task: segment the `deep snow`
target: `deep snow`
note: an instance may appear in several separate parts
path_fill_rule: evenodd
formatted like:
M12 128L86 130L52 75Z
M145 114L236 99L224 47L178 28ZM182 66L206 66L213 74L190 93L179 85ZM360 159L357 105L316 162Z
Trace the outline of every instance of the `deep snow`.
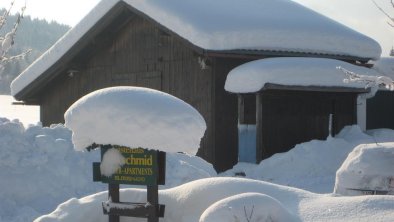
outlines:
M339 197L331 195L326 195L316 194L293 188L260 181L238 178L209 178L191 182L171 189L163 190L159 192L159 198L161 203L166 205L165 218L160 221L165 222L198 222L204 211L210 206L226 198L244 193L256 193L265 194L279 201L287 211L302 221L311 222L321 221L346 222L352 221L367 222L373 221L388 222L394 218L394 196L371 196L349 197ZM106 222L109 218L102 214L101 202L107 200L107 192L102 192L79 199L74 198L60 205L52 214L40 217L34 222L52 222L57 221L66 222ZM142 202L146 202L146 191L141 189L125 189L121 191L120 195L124 201ZM123 218L122 221L144 222L147 219L127 218ZM218 222L235 222L238 220L219 220ZM249 198L244 201L245 206L250 204ZM241 217L244 215L236 215Z
M54 209L59 204L73 197L77 198L108 189L106 184L92 182L92 162L100 161L100 155L98 150L90 152L75 152L71 140L71 131L60 124L49 127L43 127L36 125L26 128L18 121L12 121L0 117L0 178L0 198L0 222L22 222L31 221L40 215L48 213ZM197 157L184 154L167 154L167 183L163 188L175 187L193 180L214 176L216 173L212 165Z
M1 177L8 180L0 180L0 189L2 200L0 204L0 222L31 221L39 215L49 213L61 202L66 201L57 211L50 215L42 217L47 219L52 217L52 221L60 221L59 215L66 215L64 221L79 221L74 218L67 220L72 214L76 217L95 212L102 214L100 201L105 201L107 197L106 192L79 199L83 196L107 188L104 184L92 182L91 162L99 160L99 155L95 152L76 152L71 146L71 132L62 125L55 125L50 128L35 126L25 129L21 123L2 119L0 126L0 171ZM237 184L239 188L249 186L249 189L235 190L225 194L221 194L226 197L246 192L261 192L268 186L273 188L263 193L277 199L294 215L298 216L304 221L346 221L350 220L359 221L391 221L393 197L379 196L351 197L336 197L330 194L333 190L335 182L335 173L352 149L361 143L393 141L394 131L385 129L369 131L368 134L362 133L357 126L345 128L336 138L330 138L324 141L312 141L298 145L287 153L277 154L258 165L254 164L238 164L234 169L218 176L229 176L234 177L235 172L245 172L247 177L321 193L321 195L268 183L259 183L243 180ZM215 194L222 191L230 189L219 184L226 183L232 183L225 178L224 180L197 182L186 187L163 190L161 200L181 201L174 207L185 211L185 221L190 221L191 216L197 221L200 215L212 204L225 198ZM217 176L211 165L197 157L180 154L169 154L167 158L167 171L166 186L161 189L175 187L193 180ZM306 197L302 199L296 198L296 202L284 201L271 191L276 190L289 190L296 196L300 195ZM141 199L146 194L141 190L130 189L122 191L128 197L124 197L124 201L135 200L131 196ZM208 196L216 196L202 203L198 212L192 211L192 206ZM201 190L204 183L220 185L218 189L213 187ZM303 211L295 211L295 207L290 207L301 203ZM170 209L166 214L171 218L176 218L179 214L172 214ZM191 192L195 193L194 200L188 199ZM81 221L86 221L86 216L83 216ZM84 209L88 209L85 213L81 213ZM204 190L209 193L199 193ZM256 185L244 185L252 183Z
M323 141L315 140L298 145L288 152L277 154L263 161L259 165L241 163L218 177L212 166L198 157L177 153L167 153L166 186L161 187L160 202L168 205L164 220L174 222L207 220L218 215L223 218L223 222L228 222L227 216L237 216L241 221L250 216L274 218L288 213L295 221L390 221L394 216L394 197L387 196L340 197L332 193L335 181L335 174L348 155L358 144L380 144L384 142L394 142L394 130L378 129L363 133L358 126L347 126L334 138L330 137ZM87 221L105 221L108 219L102 214L101 201L107 201L107 193L103 192L80 198L84 196L107 188L104 184L92 182L91 163L99 160L98 152L74 152L71 140L71 132L62 125L54 125L49 128L37 125L26 128L19 122L1 118L0 123L0 176L7 179L0 180L0 195L3 199L0 203L0 222L10 222L29 221L52 210L60 203L71 198L59 206L55 211L36 220L37 221L66 221L70 222ZM130 188L122 190L121 201L145 202L146 196L145 190ZM258 210L260 206L277 203L275 210L269 211ZM251 199L262 203L255 207L258 212L251 214ZM375 155L368 161L381 161L382 155ZM248 178L254 179L232 178L241 172ZM124 221L142 221L138 220L124 219ZM231 212L225 211L226 206Z

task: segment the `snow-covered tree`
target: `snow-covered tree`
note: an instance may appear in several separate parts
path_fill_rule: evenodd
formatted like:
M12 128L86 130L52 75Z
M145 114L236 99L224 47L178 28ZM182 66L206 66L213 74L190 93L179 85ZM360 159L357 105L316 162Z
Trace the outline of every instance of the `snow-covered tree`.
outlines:
M389 90L394 91L394 82L390 77L386 76L381 76L363 75L353 72L342 67L336 67L345 73L346 77L344 80L345 83L354 82L361 82L365 84L365 88L371 88L371 95L373 96L380 87L383 87Z
M26 7L22 7L20 11L17 15L17 19L13 25L12 29L10 30L3 30L8 20L7 20L10 14L10 12L13 6L14 6L15 0L12 0L8 9L7 11L6 9L2 15L0 15L0 29L1 33L6 33L3 35L0 34L0 75L4 69L6 63L19 60L19 59L23 59L31 50L27 50L17 55L9 55L10 50L14 44L14 40L20 23L23 17L24 12Z
M365 83L366 88L371 88L372 94L371 92L372 97L378 89L379 87L383 87L389 90L394 91L394 81L390 77L384 76L375 76L363 75L355 73L349 70L347 70L342 67L336 67L341 70L345 73L346 77L343 82L360 82ZM392 27L394 27L394 17L390 16L384 9L377 4L375 0L371 0L375 5L389 20L387 23ZM390 0L390 4L394 9L394 0Z

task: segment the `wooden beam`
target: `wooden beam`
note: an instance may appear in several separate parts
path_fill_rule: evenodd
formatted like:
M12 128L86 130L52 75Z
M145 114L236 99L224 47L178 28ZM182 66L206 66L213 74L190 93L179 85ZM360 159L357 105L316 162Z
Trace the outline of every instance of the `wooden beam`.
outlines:
M262 119L262 97L261 93L257 93L256 96L256 163L259 164L263 158L263 149L262 132L263 126Z
M360 88L344 87L340 87L332 86L334 87L322 86L307 86L287 85L283 85L270 83L266 83L262 89L261 90L261 91L268 90L279 90L300 91L306 91L327 92L344 92L363 93L367 93L371 90L370 89Z

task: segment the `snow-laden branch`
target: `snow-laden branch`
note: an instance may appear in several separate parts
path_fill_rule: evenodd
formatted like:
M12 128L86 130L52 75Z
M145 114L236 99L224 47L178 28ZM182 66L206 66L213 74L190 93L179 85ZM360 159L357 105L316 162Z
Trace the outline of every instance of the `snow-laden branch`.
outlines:
M5 24L7 19L7 17L8 17L13 6L15 2L15 0L13 0L10 5L9 9L5 11L3 15L1 16L0 17L0 31Z
M14 24L13 28L7 33L6 33L4 37L0 36L0 74L4 68L5 64L10 62L19 60L24 58L27 54L31 52L30 48L26 51L14 56L8 56L8 53L11 48L14 44L14 40L20 23L22 18L23 18L24 12L26 8L26 5L21 8L21 12L18 14L16 22ZM4 26L4 25L7 21L7 19L13 6L15 2L15 0L11 2L10 8L6 11L5 11L3 15L0 16L0 31Z
M344 68L340 66L336 68L344 72L347 78L343 79L345 83L354 82L360 82L365 84L365 88L376 88L383 87L389 90L394 91L394 82L390 77L384 76L379 76L363 75L355 73Z

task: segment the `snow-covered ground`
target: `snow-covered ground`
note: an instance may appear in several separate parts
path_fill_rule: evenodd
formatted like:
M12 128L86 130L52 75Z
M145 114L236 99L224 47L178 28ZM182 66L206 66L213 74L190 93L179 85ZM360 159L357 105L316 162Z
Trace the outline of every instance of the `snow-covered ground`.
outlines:
M71 141L71 131L60 124L49 127L42 127L37 125L26 128L18 121L12 121L0 117L0 178L0 198L0 222L23 222L30 221L39 216L50 212L59 204L71 198L78 198L108 189L106 184L92 182L92 163L100 160L99 150L88 152L76 152ZM209 177L217 175L212 165L197 157L184 154L174 153L167 155L167 183L163 188L175 187L193 180Z
M166 205L165 218L160 221L167 222L189 222L270 221L391 221L394 216L394 196L368 196L346 197L333 193L336 173L348 156L352 158L358 155L350 154L359 144L374 144L378 146L385 142L394 142L394 130L384 129L373 130L363 133L358 126L347 126L335 138L330 137L323 141L315 140L298 145L288 152L277 154L257 164L240 163L230 170L218 175L210 164L195 156L171 152L167 153L166 185L162 187L159 194L161 203ZM0 178L0 218L0 222L44 221L91 222L103 222L109 220L102 213L101 202L107 200L106 184L92 182L92 162L99 162L99 151L85 152L75 152L71 137L72 132L60 124L47 127L32 125L26 128L19 121L0 118ZM123 185L121 192L121 201L132 202L146 202L146 190ZM369 156L368 161L381 162L382 155ZM162 94L154 95L168 101L174 99ZM391 153L394 148L390 145L385 145L384 151ZM125 218L121 221L146 221L141 219ZM164 102L164 108L173 109L173 104ZM184 119L189 121L195 117L201 118L196 113ZM151 124L160 123L159 119L151 119ZM126 115L135 112L130 106ZM109 117L114 113L108 112ZM147 93L156 93L148 90Z
M231 201L222 199L241 193L262 193L278 200L285 209L297 218L306 221L388 221L394 217L394 197L384 196L338 197L332 194L335 182L335 173L352 149L361 143L393 141L394 131L385 129L370 131L366 135L355 126L346 128L335 138L329 138L324 141L312 141L298 145L287 153L277 154L258 165L252 164L241 164L211 180L203 180L177 187L192 180L217 176L212 166L199 158L180 154L168 155L166 185L160 193L161 202L167 204L166 221L198 221L199 217L210 205L220 201ZM75 152L71 143L71 132L62 125L55 125L50 128L43 128L39 126L32 126L26 129L19 122L0 119L0 176L0 189L2 200L0 204L0 222L31 221L40 215L48 213L65 201L55 212L36 221L87 221L83 215L97 213L90 221L107 221L102 214L100 202L106 200L107 196L106 192L78 199L86 195L105 190L106 185L92 182L91 169L91 162L100 160L97 152ZM126 201L137 201L145 197L145 190L127 189L122 191L121 197ZM232 179L224 178L224 176L234 176L236 172L244 172L247 178L252 178L258 180ZM292 188L287 186L297 187L308 191ZM259 211L256 205L255 217ZM232 208L237 212L236 203ZM263 180L271 183L257 182ZM79 215L82 219L78 220Z

